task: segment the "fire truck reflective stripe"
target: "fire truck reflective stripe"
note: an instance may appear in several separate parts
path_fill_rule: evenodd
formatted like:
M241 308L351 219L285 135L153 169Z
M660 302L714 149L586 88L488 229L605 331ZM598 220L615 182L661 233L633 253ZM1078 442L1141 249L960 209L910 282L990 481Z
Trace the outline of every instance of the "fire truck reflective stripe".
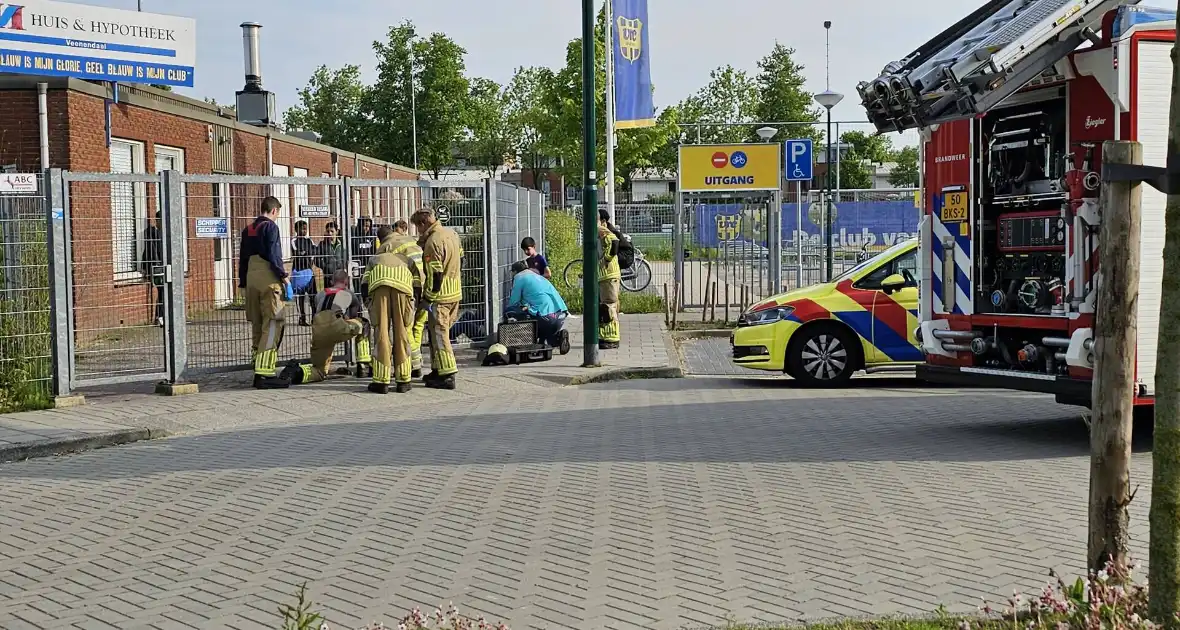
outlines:
M943 259L944 256L942 244L937 238L931 238L930 243L933 255L933 262L931 270L931 287L932 305L935 312L943 312L944 306L942 298L943 294L943 285L942 281Z
M953 256L955 277L949 280L954 283L956 292L953 314L973 314L969 276L966 271L970 268L970 257L968 253L970 246L970 236L961 236L958 223L946 224L941 221L939 212L940 196L935 195L934 200L934 209L932 215L932 247L935 256L933 272L935 280L935 308L939 311L943 311L942 296L942 283L948 280L942 277L945 256L949 255ZM942 244L947 240L954 242L954 252L946 252Z

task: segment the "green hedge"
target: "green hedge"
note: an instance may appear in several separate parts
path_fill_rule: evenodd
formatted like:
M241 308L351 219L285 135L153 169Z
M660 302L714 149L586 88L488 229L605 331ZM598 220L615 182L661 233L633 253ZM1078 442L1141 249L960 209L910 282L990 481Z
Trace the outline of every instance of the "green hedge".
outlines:
M572 313L580 313L583 309L582 291L566 287L562 274L569 261L580 259L582 252L579 237L580 228L578 219L570 214L559 210L551 210L546 213L544 252L552 269L554 283ZM620 298L620 308L622 313L636 314L645 313L664 313L664 302L661 296L651 293L634 293L622 290Z

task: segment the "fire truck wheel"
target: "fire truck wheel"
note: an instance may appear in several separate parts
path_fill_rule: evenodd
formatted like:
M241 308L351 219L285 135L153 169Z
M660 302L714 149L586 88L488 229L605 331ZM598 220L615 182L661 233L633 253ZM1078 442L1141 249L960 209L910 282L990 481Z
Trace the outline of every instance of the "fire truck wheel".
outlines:
M860 368L861 354L854 335L839 326L827 324L820 324L801 330L794 337L787 351L787 373L804 385L810 387L827 387L840 386L848 382L854 372Z

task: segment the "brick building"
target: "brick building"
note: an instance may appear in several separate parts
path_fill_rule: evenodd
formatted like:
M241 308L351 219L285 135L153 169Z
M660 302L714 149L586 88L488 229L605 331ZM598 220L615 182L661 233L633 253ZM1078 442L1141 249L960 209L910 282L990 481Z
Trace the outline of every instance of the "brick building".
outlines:
M170 169L191 174L263 175L303 177L345 176L363 179L418 179L415 170L335 148L268 128L238 122L234 110L145 86L119 85L117 94L111 85L78 80L6 76L0 78L0 167L19 172L40 171L38 81L48 82L47 105L50 166L80 173L153 173ZM69 186L76 330L80 337L97 336L102 329L148 322L154 319L154 293L142 263L145 233L153 224L158 205L156 184L75 182ZM285 204L279 227L289 240L301 204L325 204L338 214L337 189L326 186L288 185L256 186L195 183L186 185L186 293L189 313L218 309L235 300L237 233L255 215L260 199L272 193ZM407 216L418 204L413 187L369 188L353 190L354 215L370 216L378 224ZM230 239L196 238L195 218L230 217ZM320 235L329 219L311 219L311 234Z

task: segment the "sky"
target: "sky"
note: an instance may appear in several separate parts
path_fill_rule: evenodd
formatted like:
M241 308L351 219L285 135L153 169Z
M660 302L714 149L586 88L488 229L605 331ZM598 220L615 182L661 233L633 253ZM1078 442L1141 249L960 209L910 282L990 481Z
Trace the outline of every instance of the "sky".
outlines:
M388 27L409 18L421 33L443 31L467 50L467 74L507 82L519 66L542 65L556 68L563 65L566 43L581 34L581 3L576 0L511 0L503 3L480 0L316 0L140 0L145 11L195 17L198 37L196 87L177 91L229 104L244 82L240 22L261 22L261 59L264 88L276 93L280 112L296 102L298 92L316 67L359 64L369 80L374 72L372 41L383 39ZM710 70L728 64L751 72L776 41L796 49L796 60L804 65L808 89L816 93L825 89L825 20L831 20L830 87L847 98L833 110L833 120L861 121L860 125L841 126L841 132L852 129L870 130L855 91L856 83L877 77L886 63L903 57L982 4L984 0L744 0L720 3L706 0L649 0L650 56L657 108L674 104L706 84ZM135 10L138 0L86 0L81 3ZM1158 5L1165 0L1150 0L1144 4Z

